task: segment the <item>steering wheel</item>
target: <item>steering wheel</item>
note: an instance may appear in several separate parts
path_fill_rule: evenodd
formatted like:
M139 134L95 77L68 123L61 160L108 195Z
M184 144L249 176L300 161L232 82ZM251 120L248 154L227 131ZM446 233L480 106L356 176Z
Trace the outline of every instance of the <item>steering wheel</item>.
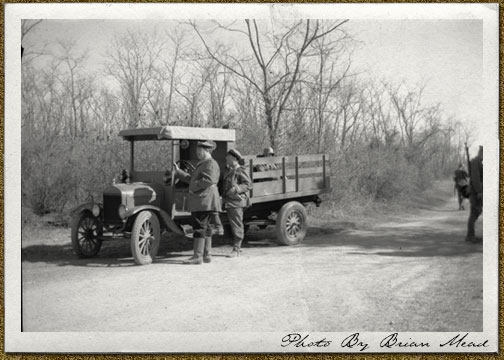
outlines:
M194 165L189 162L185 160L178 160L176 163L181 169L192 175L192 174L196 168Z
M180 169L185 171L186 172L190 175L192 175L192 174L196 168L194 165L189 162L185 160L179 160L175 163L179 166ZM172 175L172 181L171 186L172 186L176 185L179 181L179 179Z

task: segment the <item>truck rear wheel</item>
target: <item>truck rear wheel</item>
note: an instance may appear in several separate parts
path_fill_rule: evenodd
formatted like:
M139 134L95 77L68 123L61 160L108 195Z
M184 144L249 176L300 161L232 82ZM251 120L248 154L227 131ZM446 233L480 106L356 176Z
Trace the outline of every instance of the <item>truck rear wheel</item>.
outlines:
M276 221L276 230L277 240L280 244L287 245L295 245L301 243L305 238L307 231L307 215L306 210L303 205L296 201L292 201L283 205L278 214Z
M97 255L101 248L102 242L99 238L102 234L102 229L97 219L88 211L85 211L80 213L73 219L71 229L71 236L73 251L81 258L88 258Z
M131 234L131 251L136 264L141 265L151 264L159 249L160 241L160 224L156 214L150 211L143 211L139 213L134 222Z

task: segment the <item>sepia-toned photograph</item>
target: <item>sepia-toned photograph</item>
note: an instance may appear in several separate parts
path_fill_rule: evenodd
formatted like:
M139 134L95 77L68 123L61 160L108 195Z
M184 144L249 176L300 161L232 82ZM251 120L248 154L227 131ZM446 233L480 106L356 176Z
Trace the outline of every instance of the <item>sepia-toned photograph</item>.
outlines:
M498 4L66 4L6 4L5 199L6 352L254 353L273 352L431 353L436 352L495 353L498 348L498 181L499 153L498 80Z

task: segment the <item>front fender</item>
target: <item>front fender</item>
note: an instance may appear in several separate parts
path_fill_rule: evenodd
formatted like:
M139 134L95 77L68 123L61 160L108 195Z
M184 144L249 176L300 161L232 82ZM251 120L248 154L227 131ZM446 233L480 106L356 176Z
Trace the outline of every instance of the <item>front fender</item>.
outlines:
M101 209L103 208L101 204L100 203L90 202L92 203L88 203L82 204L74 208L69 211L70 214L73 215L77 214L85 210L88 211L92 212L92 208L95 204L99 205Z
M175 233L180 235L184 235L184 231L176 224L167 212L155 206L151 205L141 205L131 209L126 212L126 219L129 219L137 214L142 211L149 210L155 212L158 216L165 227Z

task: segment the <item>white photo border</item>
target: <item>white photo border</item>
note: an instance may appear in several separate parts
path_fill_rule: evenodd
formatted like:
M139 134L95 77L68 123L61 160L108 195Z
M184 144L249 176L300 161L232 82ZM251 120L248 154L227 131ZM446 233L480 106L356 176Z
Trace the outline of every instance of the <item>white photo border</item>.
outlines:
M82 353L232 353L240 352L279 353L286 351L279 345L284 333L134 333L130 332L112 333L47 333L21 332L21 208L19 200L21 196L21 139L20 118L21 110L20 41L21 19L140 19L267 18L271 17L310 18L337 18L383 19L483 19L483 75L485 112L483 128L488 129L485 139L484 199L484 217L483 274L484 280L483 333L469 333L475 342L488 340L488 347L475 349L452 349L457 352L492 353L498 352L499 276L498 210L499 206L499 131L499 13L498 4L424 4L420 3L398 4L284 4L243 4L195 3L191 4L171 3L116 4L66 3L6 3L4 7L5 21L5 60L4 175L4 212L5 352ZM422 341L453 337L458 333L400 333L406 338L413 337ZM340 341L352 332L344 333L311 333L316 338L330 337ZM389 333L362 333L369 343L377 342ZM355 350L331 347L317 348L316 352L355 352ZM421 351L437 353L447 351L438 347L432 347ZM313 350L291 348L289 352L308 352ZM391 351L374 347L373 353ZM406 351L419 352L418 348Z

